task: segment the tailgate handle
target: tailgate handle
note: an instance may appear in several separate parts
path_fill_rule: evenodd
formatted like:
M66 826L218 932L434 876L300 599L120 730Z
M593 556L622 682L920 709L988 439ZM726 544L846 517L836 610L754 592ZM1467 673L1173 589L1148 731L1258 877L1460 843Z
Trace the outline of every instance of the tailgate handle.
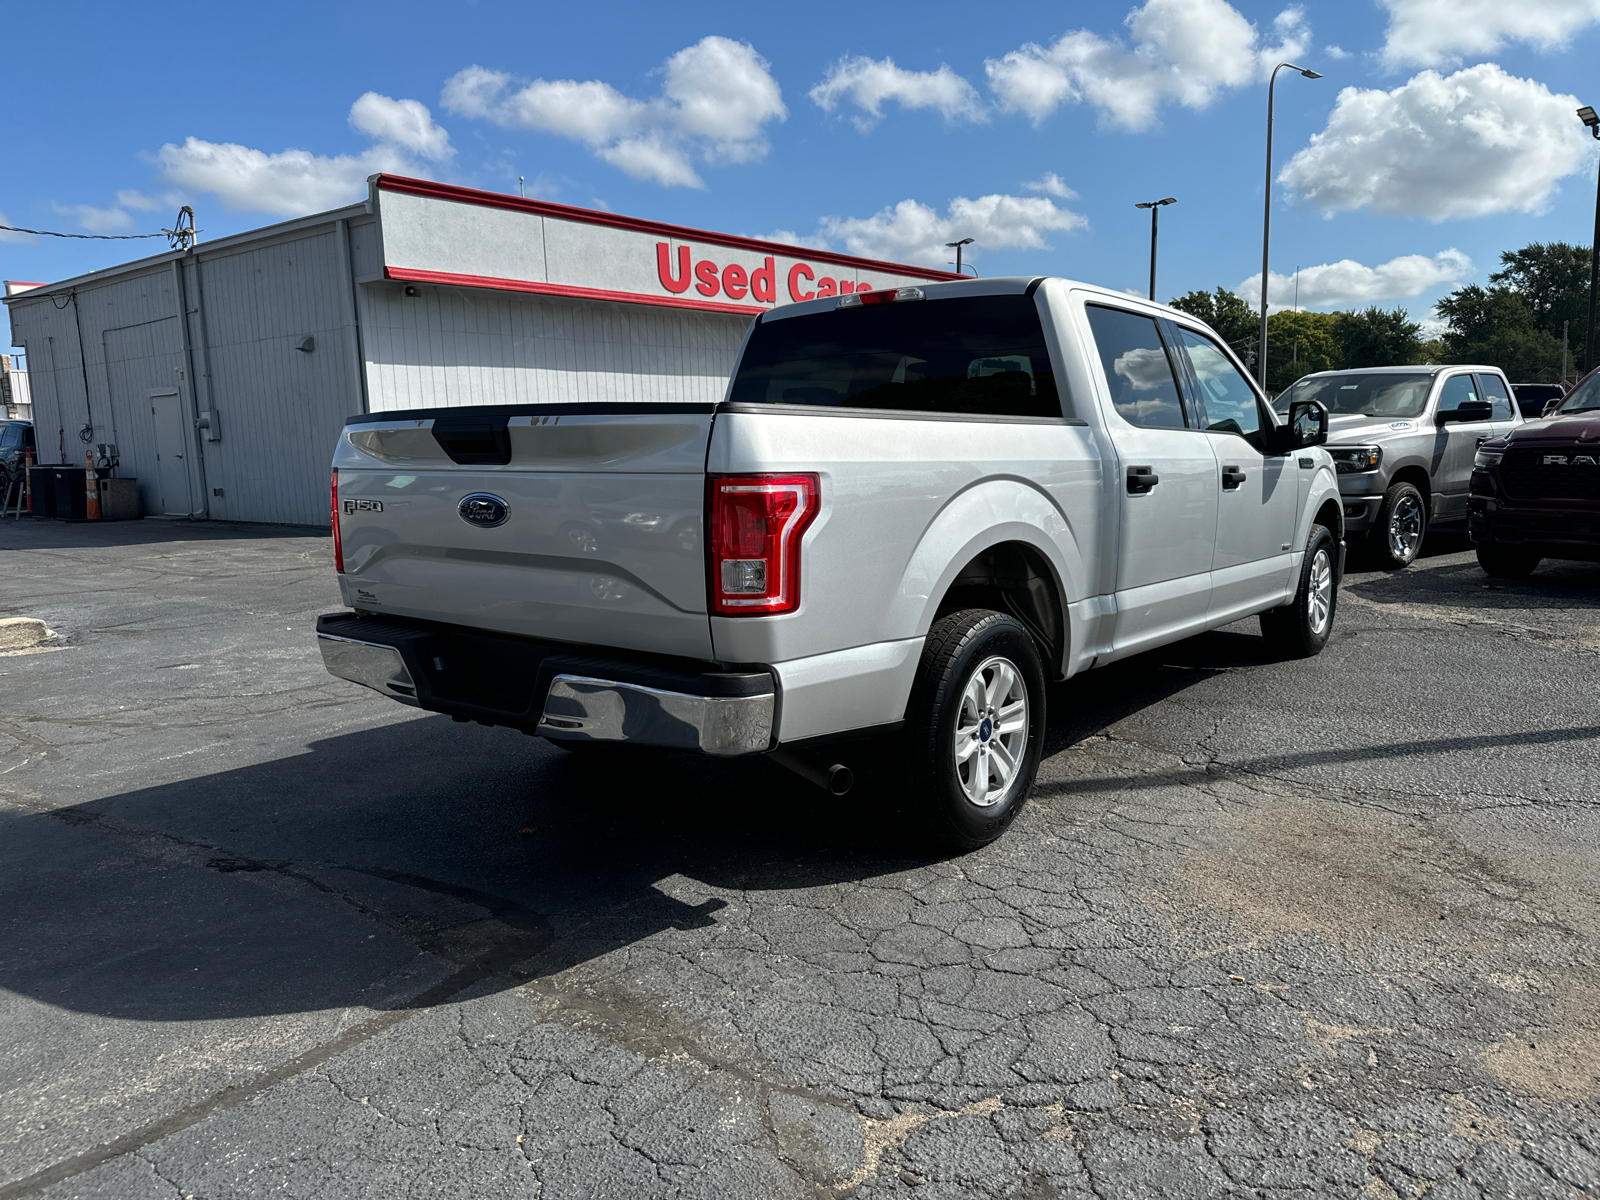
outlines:
M1147 494L1159 484L1159 477L1151 466L1130 466L1127 470L1127 490L1129 494Z
M507 417L485 418L480 416L475 419L436 419L432 428L433 437L453 462L462 465L507 465L511 458L511 449L507 429Z

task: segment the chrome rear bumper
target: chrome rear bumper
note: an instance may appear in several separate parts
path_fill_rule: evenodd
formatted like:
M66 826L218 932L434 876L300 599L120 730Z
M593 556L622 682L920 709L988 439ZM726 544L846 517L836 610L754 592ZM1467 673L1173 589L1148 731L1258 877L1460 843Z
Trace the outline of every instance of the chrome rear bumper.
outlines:
M373 689L387 696L415 706L418 702L415 683L399 651L393 647L319 632L318 641L326 668L332 674Z
M770 748L776 699L773 693L732 697L700 696L596 678L563 674L554 677L545 700L543 714L535 732L554 739L625 742L728 756L756 753Z

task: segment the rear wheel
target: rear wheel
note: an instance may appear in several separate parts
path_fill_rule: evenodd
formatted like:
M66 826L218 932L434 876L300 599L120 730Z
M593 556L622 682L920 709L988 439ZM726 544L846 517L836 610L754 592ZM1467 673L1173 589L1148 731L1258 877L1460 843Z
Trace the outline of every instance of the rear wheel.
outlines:
M1406 568L1418 557L1428 524L1426 504L1420 491L1411 483L1399 482L1391 486L1385 493L1371 536L1371 548L1383 567L1389 569Z
M906 792L907 807L924 834L942 847L966 851L986 845L1005 831L1023 806L1040 760L1045 724L1045 679L1039 653L1029 633L1015 618L991 610L971 609L946 615L935 622L926 641L908 709Z
M1521 547L1513 547L1491 542L1481 542L1476 545L1476 555L1481 568L1489 575L1496 578L1525 578L1535 570L1541 561L1540 556Z
M1337 589L1336 546L1332 535L1326 527L1314 524L1306 549L1295 599L1289 605L1262 613L1259 618L1262 635L1276 653L1284 657L1303 658L1320 654L1330 636L1337 605Z

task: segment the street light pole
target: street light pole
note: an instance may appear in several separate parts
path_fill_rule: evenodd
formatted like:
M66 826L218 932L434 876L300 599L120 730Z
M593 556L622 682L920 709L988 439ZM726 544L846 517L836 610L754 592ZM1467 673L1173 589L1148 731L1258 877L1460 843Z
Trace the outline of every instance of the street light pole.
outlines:
M1152 218L1150 264L1149 299L1153 302L1156 297L1156 276L1158 220L1159 208L1176 202L1176 198L1169 197L1157 201L1140 203L1136 203L1136 208L1150 210Z
M1596 364L1595 339L1597 294L1600 290L1600 171L1597 171L1597 182L1595 228L1591 244L1591 274L1586 337L1584 351L1584 373ZM1600 141L1600 117L1592 106L1586 106L1578 110L1577 114L1596 139Z
M1275 81L1278 71L1286 67L1298 72L1308 79L1323 78L1319 73L1286 62L1276 65L1269 79L1269 100L1267 118L1265 194L1263 231L1263 262L1260 284L1260 342L1258 368L1258 378L1263 391L1266 387L1268 330L1267 322L1270 245L1270 204L1273 178L1272 163L1273 113Z
M944 244L946 248L953 248L956 254L955 267L956 265L958 275L963 273L962 260L963 247L972 243L975 239L970 237Z

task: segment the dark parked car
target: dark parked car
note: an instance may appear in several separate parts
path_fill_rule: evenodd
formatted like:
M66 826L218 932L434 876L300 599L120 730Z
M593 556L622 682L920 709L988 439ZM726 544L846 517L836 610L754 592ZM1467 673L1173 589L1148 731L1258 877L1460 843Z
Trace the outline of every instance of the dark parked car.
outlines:
M1513 395L1521 413L1526 419L1536 419L1542 416L1548 401L1564 399L1566 388L1560 383L1519 383L1512 385Z
M1477 450L1470 485L1468 524L1482 568L1493 577L1525 577L1545 558L1600 561L1600 372L1598 368L1578 383L1549 418L1522 424L1504 435L1485 441Z
M0 502L9 491L11 481L21 476L25 448L32 448L34 444L34 428L31 421L13 420L0 420ZM37 461L37 450L33 455Z

